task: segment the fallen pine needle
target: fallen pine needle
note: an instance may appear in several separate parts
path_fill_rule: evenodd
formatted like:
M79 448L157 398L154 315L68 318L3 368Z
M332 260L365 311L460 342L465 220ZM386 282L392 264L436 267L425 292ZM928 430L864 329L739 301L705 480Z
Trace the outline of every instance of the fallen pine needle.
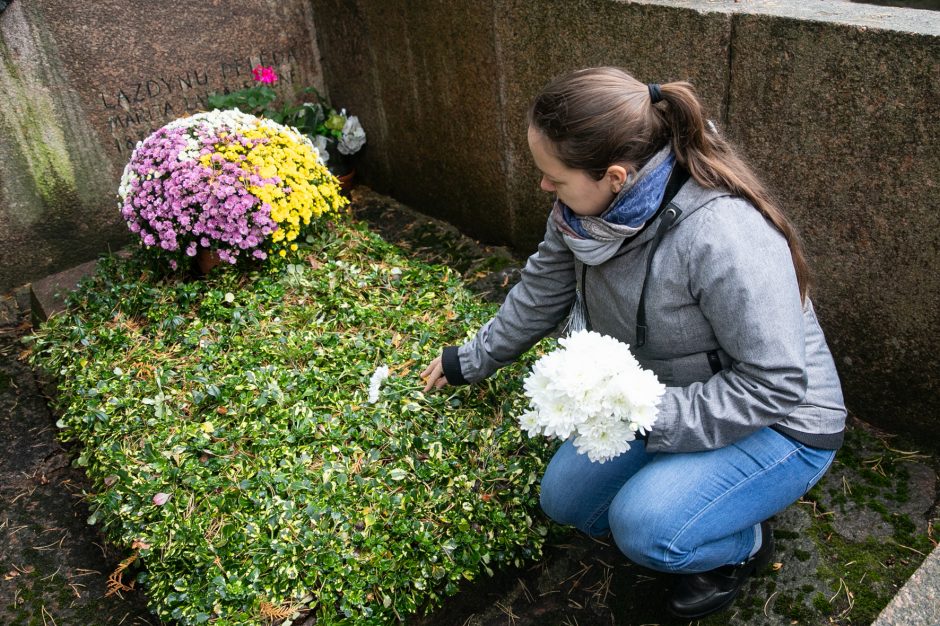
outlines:
M780 593L779 591L774 591L768 598L763 607L763 612L766 617L769 617L768 609L774 597Z

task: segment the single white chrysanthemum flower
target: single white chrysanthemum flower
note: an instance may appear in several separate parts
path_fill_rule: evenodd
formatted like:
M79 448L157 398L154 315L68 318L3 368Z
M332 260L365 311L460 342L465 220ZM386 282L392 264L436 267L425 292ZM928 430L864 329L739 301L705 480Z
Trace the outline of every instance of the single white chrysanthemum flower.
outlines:
M543 428L539 422L539 415L534 411L528 411L519 416L520 427L527 433L529 437L534 437L534 436L543 434Z
M602 463L621 454L629 449L629 442L635 441L635 434L628 423L618 419L606 419L596 416L579 425L578 435L574 440L575 447L581 454L587 454L591 461Z
M538 411L540 423L543 427L543 434L550 437L556 437L560 439L566 439L574 433L583 417L578 411L576 405L568 399L561 397L547 405L540 407Z
M370 379L369 388L368 402L373 404L378 401L381 387L383 383L389 376L389 367L384 365L377 368L373 373Z

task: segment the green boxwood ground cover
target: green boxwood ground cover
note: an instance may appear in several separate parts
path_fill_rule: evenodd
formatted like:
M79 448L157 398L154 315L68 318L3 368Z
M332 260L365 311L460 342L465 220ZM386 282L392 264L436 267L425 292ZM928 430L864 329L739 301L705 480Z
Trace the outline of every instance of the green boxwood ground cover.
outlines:
M32 362L54 382L61 438L76 443L77 463L85 468L92 485L90 523L100 523L111 542L140 557L121 574L120 584L142 583L158 616L185 624L247 624L276 622L305 610L315 613L318 625L387 623L436 606L461 583L503 564L519 565L539 557L548 528L537 512L537 481L552 448L542 439L527 440L513 419L524 407L519 381L530 360L514 365L485 384L424 395L418 374L444 344L459 342L495 311L470 294L451 270L407 260L394 247L352 222L320 225L308 239L299 263L249 272L226 269L195 280L163 272L142 254L102 260L97 273L73 294L67 313L53 317L32 337ZM369 377L382 364L392 369L376 403L368 402Z

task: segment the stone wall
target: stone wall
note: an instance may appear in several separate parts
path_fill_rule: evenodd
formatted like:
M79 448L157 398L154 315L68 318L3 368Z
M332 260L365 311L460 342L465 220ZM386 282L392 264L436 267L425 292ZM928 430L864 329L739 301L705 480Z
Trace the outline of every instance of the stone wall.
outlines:
M117 209L116 192L120 174L136 142L175 117L205 109L208 93L238 88L251 82L251 67L257 64L274 65L282 76L278 88L287 97L298 87L323 86L311 9L305 0L246 2L219 0L210 3L109 0L78 2L63 0L14 1L0 15L0 292L76 264L130 241Z
M538 177L525 143L525 112L536 91L553 76L581 66L620 64L645 81L691 80L718 122L761 173L801 230L816 277L814 299L836 356L850 408L860 416L891 430L921 434L926 445L937 446L933 433L940 410L940 332L940 219L935 198L940 159L940 13L830 1L640 0L485 0L448 2L392 0L313 0L324 70L333 101L358 114L370 135L359 169L365 182L484 240L531 251L541 237L549 202L537 189Z

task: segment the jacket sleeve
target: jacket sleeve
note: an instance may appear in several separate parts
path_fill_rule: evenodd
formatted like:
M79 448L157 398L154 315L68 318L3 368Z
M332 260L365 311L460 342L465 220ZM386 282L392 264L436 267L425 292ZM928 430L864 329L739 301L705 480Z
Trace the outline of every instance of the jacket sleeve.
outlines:
M529 258L522 272L521 280L510 291L495 317L483 326L472 340L457 348L445 348L443 356L444 373L451 384L474 383L486 378L500 368L510 363L541 339L551 333L567 315L574 300L576 289L576 281L573 256L550 217L545 236L535 253Z
M691 293L711 325L719 345L732 358L732 366L704 381L681 387L668 387L659 407L657 422L649 436L648 448L652 451L686 452L719 448L728 445L780 420L794 410L804 399L807 387L805 331L798 285L788 245L783 235L756 210L743 200L700 209L705 212L690 243L687 258Z

